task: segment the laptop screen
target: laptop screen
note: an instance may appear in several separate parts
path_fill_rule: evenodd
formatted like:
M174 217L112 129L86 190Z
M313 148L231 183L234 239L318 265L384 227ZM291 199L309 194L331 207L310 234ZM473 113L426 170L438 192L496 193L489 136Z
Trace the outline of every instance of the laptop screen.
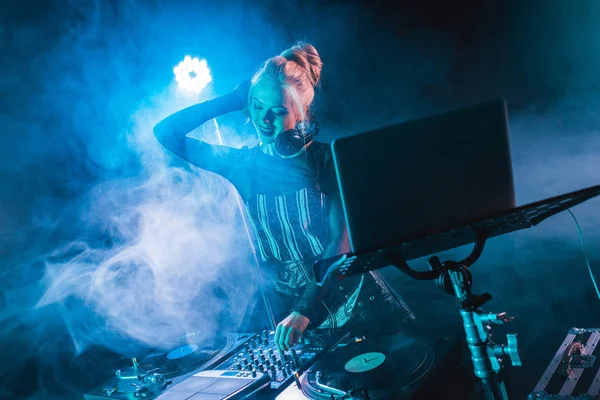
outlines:
M332 145L335 165L352 251L356 253L371 251L452 228L514 207L515 199L505 102L495 101L383 128L335 140Z

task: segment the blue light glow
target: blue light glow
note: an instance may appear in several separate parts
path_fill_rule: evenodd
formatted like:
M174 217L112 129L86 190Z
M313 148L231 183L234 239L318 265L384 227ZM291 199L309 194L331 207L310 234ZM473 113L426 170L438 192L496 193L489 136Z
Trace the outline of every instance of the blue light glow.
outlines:
M206 60L197 58L196 57L186 56L183 61L178 64L173 70L179 89L189 91L196 93L200 93L212 80L212 78Z

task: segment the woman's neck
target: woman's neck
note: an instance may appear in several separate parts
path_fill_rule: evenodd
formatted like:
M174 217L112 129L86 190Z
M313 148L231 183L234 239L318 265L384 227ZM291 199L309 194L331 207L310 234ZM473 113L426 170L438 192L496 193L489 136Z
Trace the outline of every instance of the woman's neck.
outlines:
M274 143L271 143L267 144L261 143L260 146L259 145L261 151L265 154L272 156L276 156L277 154L275 151L275 147Z
M260 143L259 146L260 150L265 154L271 156L275 156L282 159L286 159L287 158L285 158L280 156L275 150L275 144L273 143L264 144L266 143ZM306 154L306 149L308 149L313 142L311 141L302 152L293 157L288 157L287 159L288 159L295 158L303 154Z

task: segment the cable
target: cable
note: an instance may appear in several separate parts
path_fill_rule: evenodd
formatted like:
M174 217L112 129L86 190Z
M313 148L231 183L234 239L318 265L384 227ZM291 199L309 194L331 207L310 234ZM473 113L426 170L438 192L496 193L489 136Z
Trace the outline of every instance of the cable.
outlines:
M246 218L244 208L240 196L236 192L236 197L238 206L249 242L255 263L255 267L258 275L258 282L261 295L267 312L267 316L272 330L275 330L277 325L271 306L265 292L265 286L258 259L257 252L254 246ZM224 144L216 118L213 119L218 140L220 145Z
M575 221L577 227L582 248L584 257L592 283L593 283L596 293L600 300L600 291L592 270L589 260L587 250L583 236L581 228L576 217L573 212L569 208L567 210Z

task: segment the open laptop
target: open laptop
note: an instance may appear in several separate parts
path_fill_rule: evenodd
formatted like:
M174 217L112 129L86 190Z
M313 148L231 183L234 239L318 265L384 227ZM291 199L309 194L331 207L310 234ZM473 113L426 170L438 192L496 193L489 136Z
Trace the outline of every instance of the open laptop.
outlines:
M499 100L391 126L335 140L332 145L335 165L351 246L352 253L363 253L395 245L481 219L515 207L515 199L506 107L504 101ZM417 252L406 259L423 255ZM430 249L441 252L446 248Z

